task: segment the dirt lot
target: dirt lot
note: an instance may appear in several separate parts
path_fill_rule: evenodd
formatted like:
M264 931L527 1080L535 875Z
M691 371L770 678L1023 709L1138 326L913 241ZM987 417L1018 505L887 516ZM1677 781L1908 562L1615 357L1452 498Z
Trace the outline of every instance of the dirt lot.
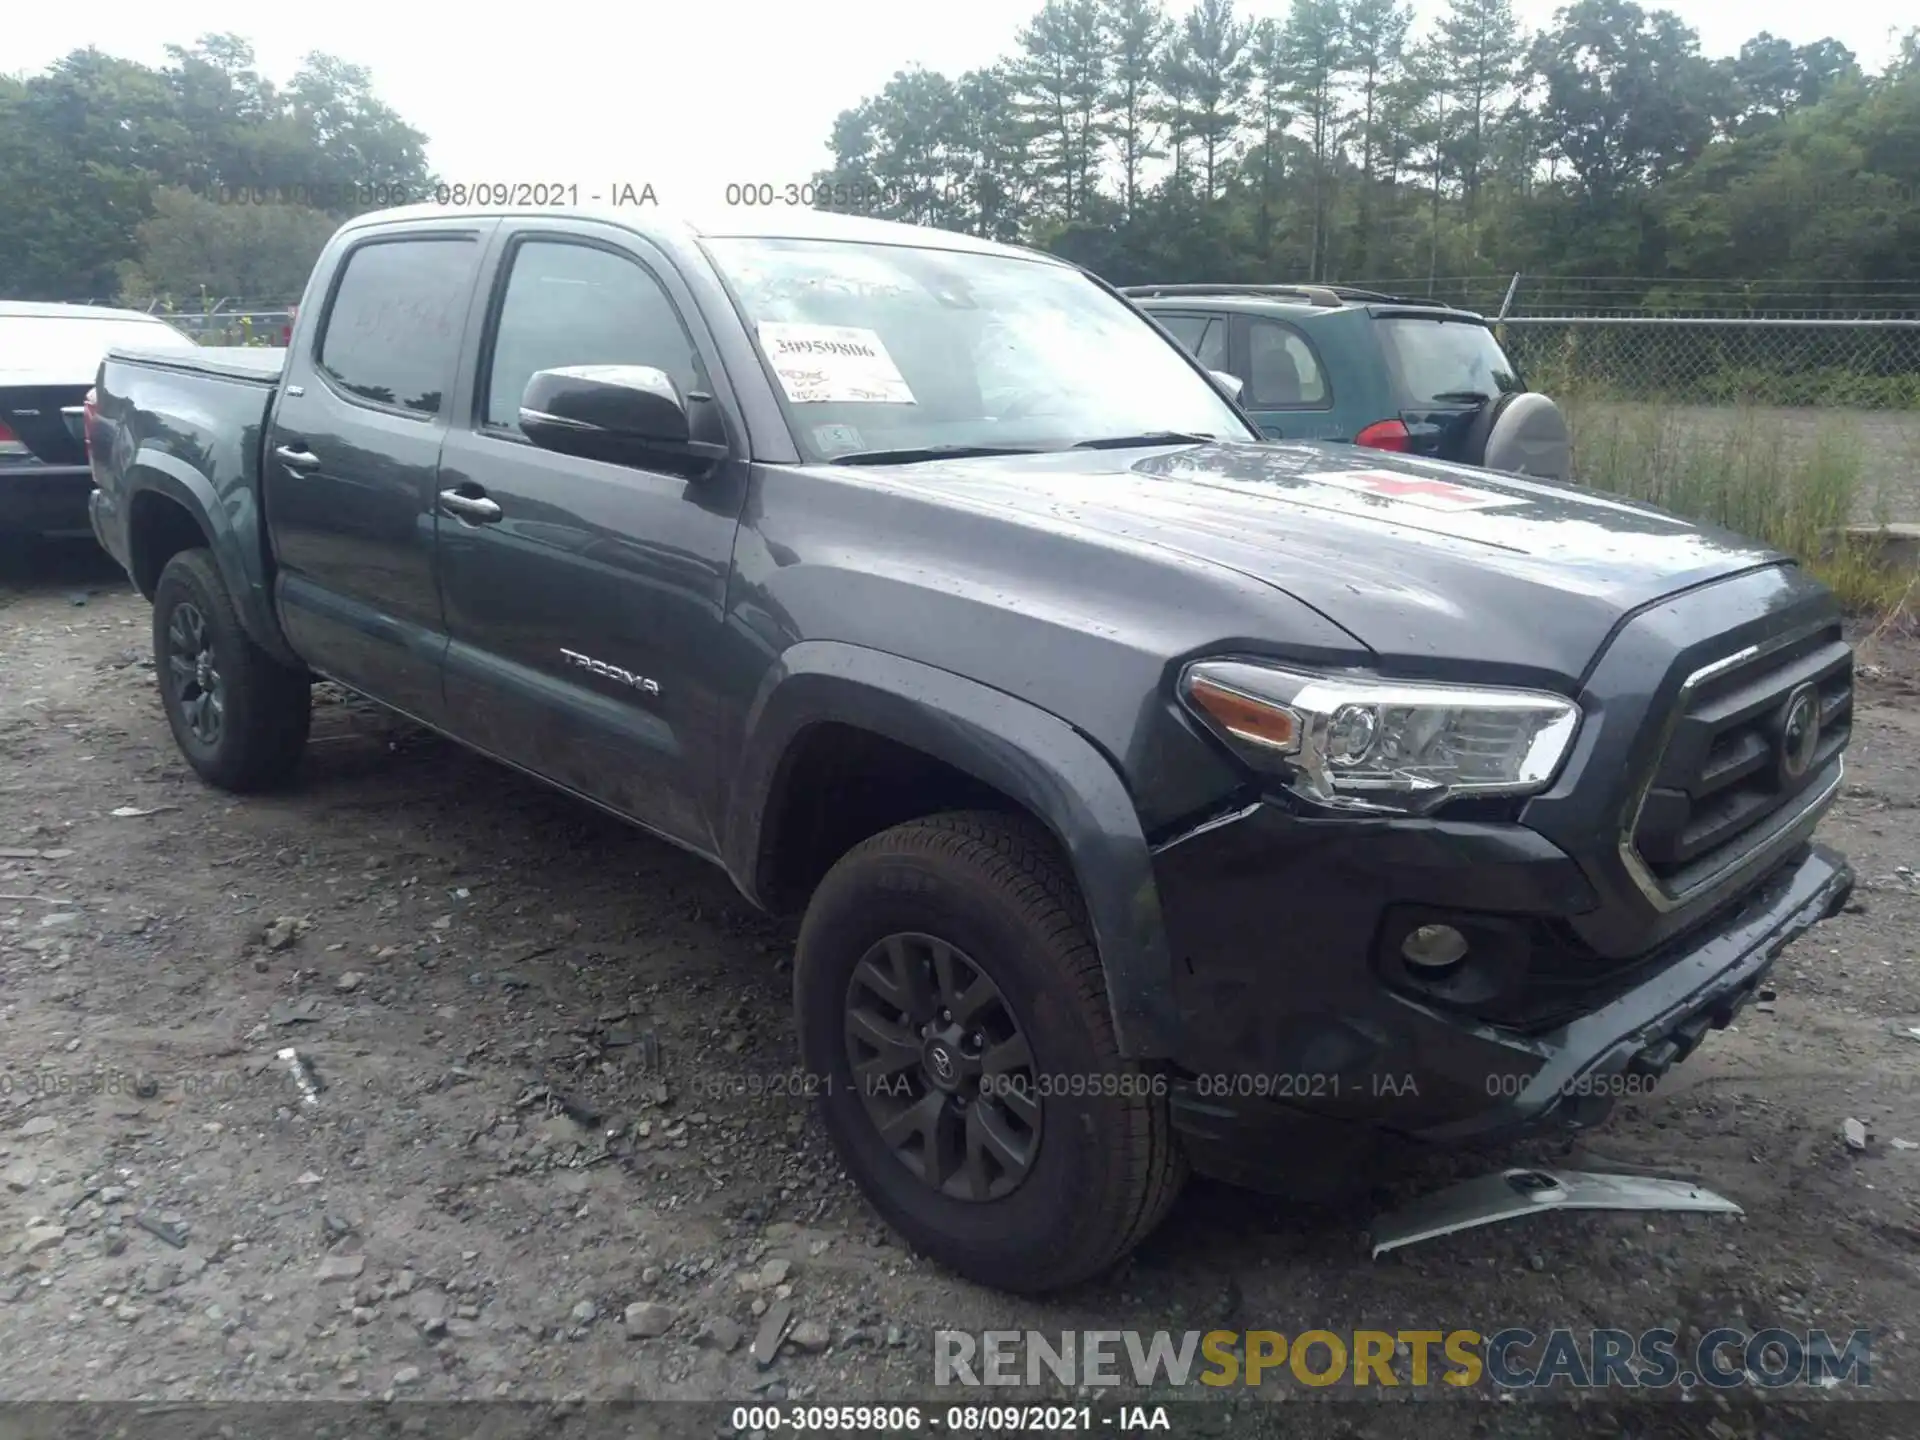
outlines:
M324 695L309 760L291 793L242 803L200 785L174 751L155 696L145 605L91 548L74 546L0 579L0 1342L0 1398L19 1399L883 1398L931 1394L933 1327L1062 1329L1648 1327L1873 1329L1873 1394L1920 1400L1920 1148L1920 1056L1920 679L1920 649L1881 650L1865 675L1850 784L1824 832L1859 868L1859 903L1782 960L1774 1009L1748 1012L1648 1102L1622 1109L1588 1146L1603 1157L1698 1177L1744 1205L1746 1217L1548 1215L1367 1258L1366 1210L1319 1214L1196 1182L1157 1237L1111 1280L1041 1305L959 1284L896 1246L838 1171L812 1118L776 1087L791 1069L786 930L751 912L717 871L434 738ZM1288 1385L1288 1434L1402 1434L1394 1411ZM1429 1405L1422 1435L1523 1433L1566 1406ZM759 1309L787 1294L802 1326L765 1371L747 1356ZM1709 1396L1682 1411L1718 1436L1789 1432L1777 1403L1756 1431L1742 1407ZM1874 1433L1915 1433L1913 1408L1846 1405ZM277 1051L307 1055L324 1090L308 1104ZM1828 1419L1859 1393L1845 1387L1794 1399ZM1375 1197L1384 1204L1444 1179L1436 1166ZM1587 1417L1581 1431L1638 1434L1643 1421ZM1849 1116L1871 1127L1864 1153L1843 1142Z

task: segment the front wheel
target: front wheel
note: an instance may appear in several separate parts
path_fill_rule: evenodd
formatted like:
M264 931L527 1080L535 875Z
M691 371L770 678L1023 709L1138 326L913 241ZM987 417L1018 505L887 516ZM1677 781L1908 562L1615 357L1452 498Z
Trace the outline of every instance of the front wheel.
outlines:
M311 712L311 683L307 673L282 666L253 641L241 624L209 551L197 548L176 553L162 570L153 599L153 639L156 671L170 728L183 755L202 778L223 789L242 792L266 788L285 779L298 763L306 744Z
M870 1202L914 1247L968 1278L1008 1291L1038 1293L1089 1278L1128 1254L1167 1213L1186 1171L1170 1127L1163 1079L1119 1058L1099 958L1088 935L1078 891L1048 836L1027 821L989 813L943 814L896 827L859 844L833 867L813 897L802 926L795 966L795 997L802 1055L832 1144Z

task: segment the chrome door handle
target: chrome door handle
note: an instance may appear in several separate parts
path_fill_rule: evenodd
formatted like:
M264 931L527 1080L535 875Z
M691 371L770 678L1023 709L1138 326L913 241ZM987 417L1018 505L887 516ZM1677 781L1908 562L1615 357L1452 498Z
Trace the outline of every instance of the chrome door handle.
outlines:
M487 498L470 496L458 490L449 489L440 492L439 498L443 508L460 519L474 523L493 523L502 518L503 512L498 504Z
M318 467L321 463L318 457L310 452L287 446L278 446L274 452L276 457L290 468L309 469Z

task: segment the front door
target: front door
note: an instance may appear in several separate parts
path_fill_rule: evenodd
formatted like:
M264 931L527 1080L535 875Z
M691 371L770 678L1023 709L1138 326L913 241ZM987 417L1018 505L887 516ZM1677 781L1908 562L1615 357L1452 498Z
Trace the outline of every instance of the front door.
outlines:
M471 422L450 432L440 466L439 565L450 640L446 671L450 724L458 736L696 848L713 852L712 818L702 813L706 761L715 753L715 677L745 466L729 462L703 474L667 461L646 469L570 456L535 447L519 430L518 411L527 380L539 369L586 364L654 365L671 376L688 402L696 430L724 439L711 373L683 313L692 309L666 261L627 233L609 227L605 235L547 231L530 219L503 229L475 377Z

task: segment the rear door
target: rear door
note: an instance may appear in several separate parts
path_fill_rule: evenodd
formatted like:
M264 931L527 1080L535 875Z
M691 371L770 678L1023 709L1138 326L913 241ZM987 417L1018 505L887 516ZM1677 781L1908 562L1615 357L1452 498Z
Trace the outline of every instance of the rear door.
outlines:
M1250 314L1235 317L1235 371L1246 382L1241 401L1267 436L1277 439L1302 440L1350 439L1336 422L1331 381L1319 353L1301 328L1274 318Z
M370 230L348 238L317 322L288 357L286 380L272 419L264 458L265 496L284 626L295 647L317 670L426 722L443 722L442 669L446 640L434 567L437 467L484 238L499 222L465 219Z
M576 365L646 365L665 370L688 401L696 438L727 439L725 378L697 308L670 262L637 235L615 226L562 227L530 218L506 222L495 248L471 381L441 461L440 571L451 643L446 666L451 728L456 735L706 853L714 851L711 818L701 809L720 706L726 593L744 489L744 463L705 469L673 463L618 464L536 448L520 431L517 414L527 382L536 370Z
M1526 387L1489 326L1479 319L1455 315L1375 309L1373 329L1378 339L1413 453L1451 461L1477 463L1467 452L1476 416L1502 394Z

